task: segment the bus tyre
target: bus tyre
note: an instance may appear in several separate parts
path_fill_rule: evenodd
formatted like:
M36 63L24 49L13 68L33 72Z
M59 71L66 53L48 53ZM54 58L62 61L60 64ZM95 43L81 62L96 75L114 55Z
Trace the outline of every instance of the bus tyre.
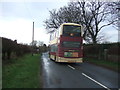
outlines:
M56 61L56 56L54 56L54 60Z
M50 55L49 53L49 57L50 59Z
M49 59L51 60L51 55L49 55Z
M55 62L57 62L57 57L55 55Z

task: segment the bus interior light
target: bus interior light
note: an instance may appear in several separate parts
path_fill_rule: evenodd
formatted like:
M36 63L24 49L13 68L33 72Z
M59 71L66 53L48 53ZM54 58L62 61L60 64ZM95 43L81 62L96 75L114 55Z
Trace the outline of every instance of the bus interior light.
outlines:
M74 34L72 33L70 33L70 36L74 36Z

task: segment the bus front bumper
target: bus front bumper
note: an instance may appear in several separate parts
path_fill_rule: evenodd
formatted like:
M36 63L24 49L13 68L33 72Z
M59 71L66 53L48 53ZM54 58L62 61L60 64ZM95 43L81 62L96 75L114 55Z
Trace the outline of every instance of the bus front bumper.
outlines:
M74 63L82 63L83 61L83 59L81 58L67 58L61 57L57 57L56 63L57 62L61 62Z

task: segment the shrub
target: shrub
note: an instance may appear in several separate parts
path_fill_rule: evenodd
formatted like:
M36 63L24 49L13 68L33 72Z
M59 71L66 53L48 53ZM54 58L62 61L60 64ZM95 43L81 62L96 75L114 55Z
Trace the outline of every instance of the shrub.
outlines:
M31 51L31 47L27 45L19 44L17 44L17 40L13 41L10 39L9 39L2 37L2 58L3 60L7 60L11 59L11 54L14 53L17 55L15 56L21 56L27 53L30 53Z

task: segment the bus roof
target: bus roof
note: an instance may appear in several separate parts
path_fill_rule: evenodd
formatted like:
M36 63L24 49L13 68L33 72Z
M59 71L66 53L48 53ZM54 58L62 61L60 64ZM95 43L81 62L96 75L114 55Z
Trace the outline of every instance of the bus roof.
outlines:
M82 26L80 24L74 23L65 23L61 24L62 26L65 25L73 25Z

